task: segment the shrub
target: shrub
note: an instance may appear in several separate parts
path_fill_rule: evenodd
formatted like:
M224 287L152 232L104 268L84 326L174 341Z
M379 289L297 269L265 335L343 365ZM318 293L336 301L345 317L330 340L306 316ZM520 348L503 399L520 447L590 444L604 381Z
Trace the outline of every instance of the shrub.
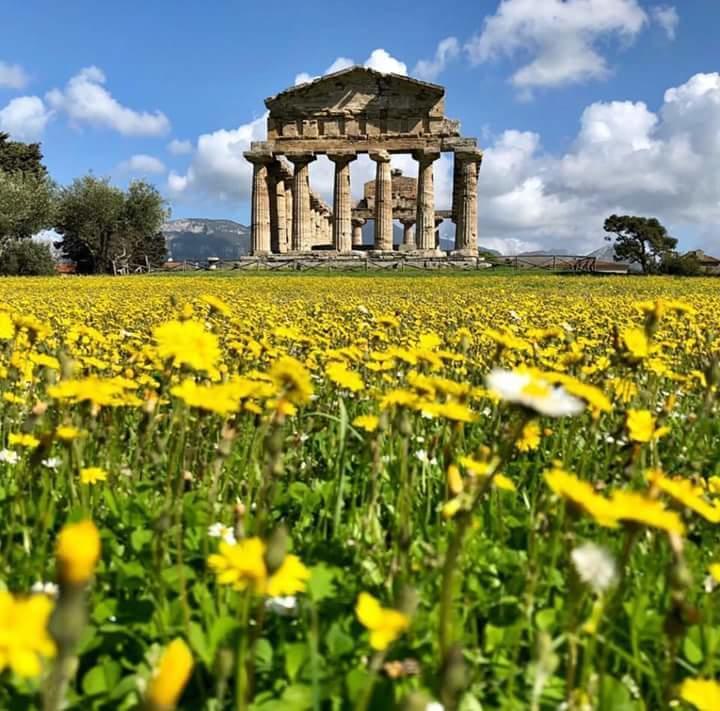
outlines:
M55 264L48 244L26 240L15 240L7 243L0 253L0 275L7 276L21 275L26 276L37 276L55 274Z

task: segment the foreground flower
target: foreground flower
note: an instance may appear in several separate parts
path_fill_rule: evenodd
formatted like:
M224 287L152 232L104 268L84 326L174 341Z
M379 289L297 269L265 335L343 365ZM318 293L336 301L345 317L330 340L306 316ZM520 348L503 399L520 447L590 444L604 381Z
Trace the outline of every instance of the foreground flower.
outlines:
M679 515L674 511L667 510L662 502L648 498L640 493L626 491L614 491L609 499L613 514L619 521L644 525L680 535L684 534L685 527Z
M373 649L383 651L409 627L409 619L405 614L390 608L383 608L376 598L365 592L359 594L355 610L358 618L362 625L370 631L370 644Z
M310 374L301 362L290 356L284 356L274 362L269 372L269 376L284 397L294 404L300 405L308 403L313 395L313 389Z
M175 639L167 647L163 653L150 681L146 696L148 706L154 711L169 711L175 708L192 671L193 665L192 655L186 643L181 639Z
M591 587L597 595L603 593L613 586L617 579L617 569L614 558L607 550L591 542L587 542L574 549L571 554L571 560L580 580Z
M52 600L44 594L30 596L26 598L16 597L6 591L0 591L0 674L7 666L20 677L36 677L42 672L42 659L54 656L55 646L47 631L47 625L53 606Z
M8 436L8 444L11 446L16 446L31 449L35 449L40 443L40 441L32 435L24 433L10 433Z
M0 462L2 462L13 465L19 461L19 455L15 451L7 449L2 449L0 452Z
M217 522L208 527L208 536L215 538L220 538L225 542L232 545L236 543L235 535L233 529L219 522Z
M720 507L716 504L711 504L703 498L703 490L696 486L688 479L666 477L661 470L650 470L645 474L652 486L667 494L679 503L695 512L711 523L720 523Z
M83 484L89 485L93 485L100 481L106 481L108 475L106 470L100 467L88 467L80 469L80 479Z
M585 406L581 400L571 395L561 386L553 386L549 380L529 371L510 371L498 369L494 369L486 377L487 389L505 401L525 407L547 416L556 417L575 415L583 411Z
M544 477L547 484L555 494L565 499L589 515L599 524L606 527L617 527L618 523L614 512L607 499L596 493L590 483L579 479L574 475L562 469L558 464L545 473Z
M173 320L162 324L154 329L153 335L157 342L157 350L160 357L164 360L170 359L176 365L186 365L196 370L208 371L213 369L220 357L220 351L217 337L206 329L202 323L193 320L181 321Z
M310 577L310 573L297 556L290 554L285 556L280 566L273 574L269 576L265 559L266 545L259 537L251 537L232 544L222 540L219 547L219 553L209 556L208 563L211 569L216 573L218 583L231 585L237 590L242 591L247 589L256 594L273 597L294 595L305 590L307 581Z
M680 690L680 695L682 699L692 704L700 711L718 711L720 708L720 683L709 679L685 679L682 684Z
M91 578L100 555L101 547L99 533L94 523L90 519L80 522L66 525L59 534L56 547L56 554L61 582L73 585L83 585Z
M374 415L358 415L352 422L353 426L364 430L369 433L375 432L379 425L379 418Z
M341 388L354 392L358 392L364 389L365 385L361 376L357 373L349 369L344 363L338 362L331 362L326 367L326 373L329 379Z
M655 428L655 418L649 410L629 410L627 413L627 427L629 436L632 441L639 443L647 443L665 436L670 431L668 427Z

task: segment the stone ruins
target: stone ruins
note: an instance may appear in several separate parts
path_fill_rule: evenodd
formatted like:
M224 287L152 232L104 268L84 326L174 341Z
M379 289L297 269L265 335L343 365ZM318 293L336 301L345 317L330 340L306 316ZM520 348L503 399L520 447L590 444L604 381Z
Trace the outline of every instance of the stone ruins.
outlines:
M444 255L439 248L439 225L447 218L455 223L455 247L452 257L477 257L477 184L482 155L474 138L461 137L458 122L444 117L444 87L399 75L385 74L362 67L352 67L287 90L264 101L269 111L266 142L254 142L244 156L253 164L252 206L252 254L259 257L274 254L302 255L318 248L337 255L352 254L362 246L362 227L369 219L374 222L373 254L385 255L393 251L393 219L403 224L403 239L400 250L412 256L432 257ZM452 210L435 210L433 165L443 152L454 153ZM325 155L335 164L333 206L329 206L309 188L309 165L319 155ZM364 185L363 198L353 206L350 187L350 163L364 152L376 163L376 179ZM391 170L391 155L411 154L418 163L418 179L406 177L398 170Z

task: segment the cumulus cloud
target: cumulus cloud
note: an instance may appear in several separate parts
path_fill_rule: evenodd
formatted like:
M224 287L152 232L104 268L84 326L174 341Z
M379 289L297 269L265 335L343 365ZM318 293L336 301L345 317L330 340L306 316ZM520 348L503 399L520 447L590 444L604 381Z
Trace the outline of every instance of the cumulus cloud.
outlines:
M568 151L558 157L544 153L539 134L506 130L486 150L480 177L480 244L492 245L494 240L517 240L542 244L545 249L560 247L580 252L601 246L603 218L614 212L656 216L667 225L693 226L700 231L720 228L720 175L716 168L720 160L720 73L697 74L683 85L668 89L657 113L641 102L622 101L593 103L581 115L577 137ZM706 246L720 249L720 236Z
M189 140L184 140L174 139L168 144L167 149L171 154L176 155L183 155L192 153L193 149L193 143Z
M518 69L512 76L511 82L526 94L538 87L555 87L606 77L609 72L607 60L599 51L598 44L610 37L617 37L627 41L632 40L648 22L648 16L635 0L508 0L502 0L495 14L486 18L482 31L465 44L465 48L472 63L478 64L501 57L530 54L531 61Z
M243 152L249 150L251 142L265 140L267 113L261 117L251 122L230 130L222 129L199 136L188 170L183 174L171 171L168 177L168 189L172 196L191 200L199 196L207 196L221 201L236 202L249 201L252 167L243 156Z
M0 88L17 89L21 89L25 87L30 80L24 69L19 64L11 64L0 60Z
M137 135L150 136L166 134L170 128L170 122L162 112L137 111L123 105L115 99L105 87L106 77L99 68L92 66L83 69L68 82L64 90L54 89L47 94L47 101L53 108L64 111L73 122L79 125L84 123L109 128L125 135Z
M374 49L363 65L364 66L385 73L393 73L403 75L408 75L407 65L394 57L382 48ZM356 64L353 59L340 56L324 71L322 76L334 73L353 66ZM301 72L295 76L294 85L304 84L319 78L322 75L312 75L306 72Z
M163 162L157 158L146 154L137 154L126 160L121 162L118 166L119 172L138 175L149 174L160 174L165 173L166 168Z
M429 60L422 60L418 61L413 70L412 75L427 81L434 81L445 69L448 63L459 55L460 51L460 43L456 37L448 37L439 42L433 59Z
M659 6L651 9L652 19L662 28L670 40L674 40L676 36L676 32L680 19L676 8L672 6Z
M42 99L36 96L24 96L12 99L4 108L0 109L0 130L9 133L13 139L23 141L35 141L41 137L48 122L52 116L52 111L47 108Z

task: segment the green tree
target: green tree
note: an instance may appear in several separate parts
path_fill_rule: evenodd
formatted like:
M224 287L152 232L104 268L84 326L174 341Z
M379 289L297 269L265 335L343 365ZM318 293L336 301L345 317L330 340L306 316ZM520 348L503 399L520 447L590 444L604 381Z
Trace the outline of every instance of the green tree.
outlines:
M615 257L616 261L625 260L640 264L645 273L658 273L663 257L677 246L677 240L669 235L665 227L655 218L649 218L634 216L623 216L613 215L605 220L604 231L616 235L615 246Z
M133 181L128 188L125 199L124 233L131 264L142 265L146 263L154 267L162 265L167 259L167 249L164 236L160 230L162 225L170 215L165 202L156 187L144 181Z
M55 229L62 236L62 240L56 243L64 255L75 262L80 273L109 273L113 271L113 263L145 264L145 254L152 263L163 262L165 257L159 248L157 236L168 213L164 201L155 187L143 181L134 181L126 192L110 184L108 179L100 179L90 175L78 179L60 192Z
M8 173L22 173L28 175L33 175L39 178L46 178L47 170L42 162L43 156L39 143L30 144L9 140L9 134L0 131L0 171Z
M63 238L55 246L62 249L63 255L75 262L79 273L101 273L111 271L113 258L122 252L121 232L125 198L122 190L109 184L109 180L87 175L74 181L71 185L61 189L58 201L55 229Z
M0 274L4 276L12 275L35 276L55 274L55 263L48 244L26 239L28 240L14 240L5 245L0 254Z
M7 172L0 169L0 247L9 240L28 238L53 224L57 190L52 182L45 176L40 177L32 173L16 172Z
M697 276L702 274L702 265L696 256L692 253L681 255L674 251L670 251L663 254L659 270L661 273L678 276Z

